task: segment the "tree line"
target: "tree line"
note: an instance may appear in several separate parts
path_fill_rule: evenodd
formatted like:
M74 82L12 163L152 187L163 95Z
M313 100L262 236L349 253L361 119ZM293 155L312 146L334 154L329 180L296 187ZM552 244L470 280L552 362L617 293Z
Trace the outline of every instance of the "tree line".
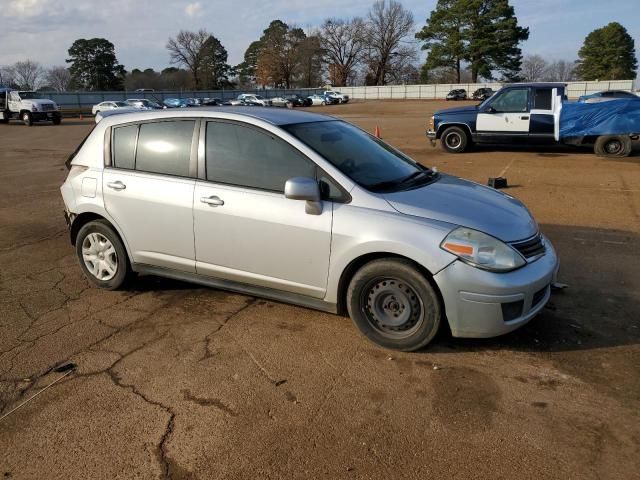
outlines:
M528 81L612 80L635 78L637 67L634 40L621 24L613 22L588 34L578 54L578 60L549 60L537 54L523 56L520 45L529 38L529 29L520 25L509 0L439 0L422 28L417 31L413 14L396 0L378 0L371 7L365 17L327 18L320 26L303 29L278 19L271 21L260 37L249 45L240 64L229 65L227 51L219 39L205 29L184 31L169 39L166 46L171 66L158 72L152 69L127 71L117 60L114 45L105 38L77 39L68 50L67 66L56 66L46 69L36 62L27 60L0 68L0 84L24 89L73 90L112 90L150 88L159 90L282 87L317 87L325 83L336 86L417 83L475 83L481 80ZM426 61L419 66L419 47L426 52Z

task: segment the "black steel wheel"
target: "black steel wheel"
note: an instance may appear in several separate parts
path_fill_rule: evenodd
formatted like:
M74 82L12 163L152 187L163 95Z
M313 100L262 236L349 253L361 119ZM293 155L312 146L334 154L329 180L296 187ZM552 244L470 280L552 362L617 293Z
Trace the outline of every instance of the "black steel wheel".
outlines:
M347 294L347 305L350 316L361 332L375 343L384 347L406 351L412 351L423 347L429 343L437 333L440 323L441 311L439 298L430 282L411 262L401 259L379 259L364 265L354 276L350 283Z

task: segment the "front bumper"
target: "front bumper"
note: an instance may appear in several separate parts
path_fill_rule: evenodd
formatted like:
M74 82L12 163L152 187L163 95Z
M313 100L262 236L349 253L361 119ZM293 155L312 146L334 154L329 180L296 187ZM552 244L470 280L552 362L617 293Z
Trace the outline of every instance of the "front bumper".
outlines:
M32 120L35 121L45 121L49 120L50 121L58 117L61 115L59 111L40 111L36 112L31 112Z
M550 286L555 281L559 267L559 261L551 243L546 239L546 252L543 257L517 270L506 273L495 273L472 267L461 261L454 262L433 277L442 293L446 313L453 336L459 337L487 338L504 334L514 330L527 323L542 310L550 297ZM508 318L503 317L508 310L512 312ZM519 309L518 313L513 314L513 308Z
M435 142L437 135L436 131L431 129L428 129L426 133L426 135L430 142L432 146L435 146Z

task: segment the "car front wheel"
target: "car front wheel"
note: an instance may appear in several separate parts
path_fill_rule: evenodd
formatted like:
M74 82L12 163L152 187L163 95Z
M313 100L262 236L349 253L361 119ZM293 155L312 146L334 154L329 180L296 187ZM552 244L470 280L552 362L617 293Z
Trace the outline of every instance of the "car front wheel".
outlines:
M409 261L400 259L381 259L368 263L357 272L351 281L347 293L347 305L350 316L360 331L373 342L386 348L404 351L414 351L427 345L435 336L439 328L441 319L441 309L439 299L434 289L421 272Z
M124 245L117 234L106 220L97 220L88 223L81 227L76 238L76 251L82 269L85 274L93 283L102 288L113 290L118 289L126 280L130 270L129 262Z

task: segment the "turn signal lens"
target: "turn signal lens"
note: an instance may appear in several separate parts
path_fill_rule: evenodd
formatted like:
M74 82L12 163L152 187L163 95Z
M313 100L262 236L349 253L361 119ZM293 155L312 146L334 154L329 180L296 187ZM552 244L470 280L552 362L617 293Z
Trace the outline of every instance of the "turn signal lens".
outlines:
M479 231L463 227L460 227L449 233L442 243L441 248L457 256L463 261L475 267L487 270L504 272L516 269L526 264L526 260L515 249L496 238Z

